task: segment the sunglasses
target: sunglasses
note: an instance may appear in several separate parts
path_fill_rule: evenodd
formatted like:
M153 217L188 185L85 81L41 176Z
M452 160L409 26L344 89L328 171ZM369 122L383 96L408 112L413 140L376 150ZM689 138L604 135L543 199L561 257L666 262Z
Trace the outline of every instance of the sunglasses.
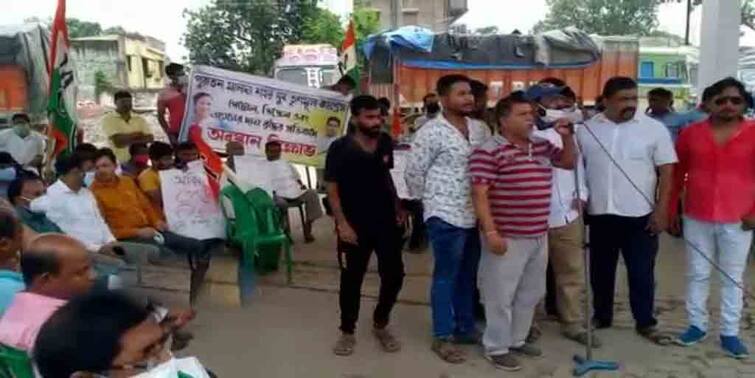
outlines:
M721 106L729 102L733 105L741 105L744 103L744 99L742 97L736 96L732 96L728 97L722 97L718 98L714 101L715 105L720 106Z

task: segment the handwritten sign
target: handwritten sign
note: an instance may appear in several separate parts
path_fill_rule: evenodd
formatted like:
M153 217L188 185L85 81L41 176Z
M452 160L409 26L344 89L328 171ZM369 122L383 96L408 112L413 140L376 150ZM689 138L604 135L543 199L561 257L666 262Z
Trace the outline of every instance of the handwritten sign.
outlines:
M160 171L161 187L163 199L164 210L170 230L177 234L202 240L225 237L225 222L220 207L209 191L209 185L201 162L197 161L195 164L191 164L186 172L176 169Z
M347 117L348 99L336 92L301 86L277 80L205 66L195 66L190 75L185 116L183 120L180 139L185 140L192 128L199 128L204 140L215 150L224 151L228 142L237 142L243 144L247 153L263 155L265 144L271 140L278 140L282 145L284 159L296 163L323 168L326 151L320 151L317 147L325 144L321 141L342 135Z

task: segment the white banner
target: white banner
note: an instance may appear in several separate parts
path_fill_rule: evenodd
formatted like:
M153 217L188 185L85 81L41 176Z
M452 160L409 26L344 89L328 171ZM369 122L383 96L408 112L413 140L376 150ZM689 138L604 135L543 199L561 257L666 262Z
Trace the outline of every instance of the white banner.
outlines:
M205 66L194 66L189 79L186 109L180 139L187 140L190 130L198 128L204 140L216 151L225 151L227 143L233 141L241 143L248 154L264 155L264 144L271 140L280 140L283 150L283 158L291 162L323 168L328 142L342 135L347 118L348 99L337 92L301 86L277 80Z
M209 189L209 185L201 161L197 161L189 164L189 168L185 171L174 169L160 171L160 175L164 212L170 230L177 234L202 240L217 238L225 238L225 221L221 209Z

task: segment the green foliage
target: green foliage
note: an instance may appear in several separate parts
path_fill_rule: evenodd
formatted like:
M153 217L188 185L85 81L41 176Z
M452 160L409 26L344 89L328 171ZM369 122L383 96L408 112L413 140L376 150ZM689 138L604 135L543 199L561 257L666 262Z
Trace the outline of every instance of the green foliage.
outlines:
M187 20L187 30L184 36L184 44L190 52L189 59L193 64L205 64L262 75L269 75L276 59L280 56L283 45L303 41L307 15L315 14L316 0L213 0L211 4L196 11L184 10Z
M338 16L327 10L317 7L310 14L306 15L303 29L301 42L311 44L327 43L337 47L341 46L344 36L344 31L341 25L341 21Z
M657 12L659 0L545 0L550 8L545 20L535 25L535 31L537 32L574 26L588 33L596 33L602 35L648 35L655 31L658 25Z
M82 21L78 19L74 18L67 18L66 22L68 29L69 34L69 38L77 38L95 36L102 34L102 28L100 24L96 22Z
M127 32L123 27L119 26L114 26L103 30L102 34L110 34L123 35L127 34Z
M494 35L499 33L499 28L496 26L489 26L485 27L479 28L474 31L474 34L483 35Z
M360 7L355 4L355 9L352 15L355 25L355 31L357 40L365 40L369 35L374 34L380 31L380 22L379 13L377 10L365 7Z

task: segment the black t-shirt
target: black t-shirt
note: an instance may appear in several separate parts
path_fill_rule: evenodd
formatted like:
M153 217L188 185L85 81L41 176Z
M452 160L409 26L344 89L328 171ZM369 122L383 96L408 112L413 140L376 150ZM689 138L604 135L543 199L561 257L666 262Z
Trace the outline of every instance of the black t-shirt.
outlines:
M364 151L354 138L353 134L349 134L333 142L328 151L326 162L325 181L338 184L340 198L343 211L347 220L358 233L369 232L390 225L395 225L395 197L390 170L393 166L393 146L391 138L383 132L379 138L378 144L374 153Z

